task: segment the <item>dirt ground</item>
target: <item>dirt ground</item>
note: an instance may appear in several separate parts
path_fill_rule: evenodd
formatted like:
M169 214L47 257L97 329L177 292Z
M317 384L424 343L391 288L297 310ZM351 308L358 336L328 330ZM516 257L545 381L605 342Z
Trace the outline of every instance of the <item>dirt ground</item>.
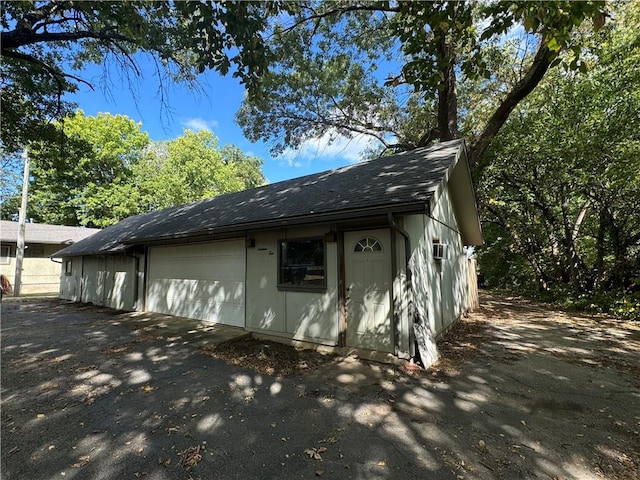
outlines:
M450 379L460 375L473 362L499 362L505 364L515 364L527 355L539 353L601 373L624 376L636 390L631 392L635 400L627 414L616 418L612 415L590 417L586 435L599 444L586 448L584 462L589 471L602 478L621 479L640 479L640 366L640 323L627 322L603 316L585 316L569 312L554 310L545 305L513 297L501 297L484 292L482 307L457 324L438 344L441 359L427 370L406 368L386 367L397 382L406 382L409 376L415 380ZM247 367L267 375L298 375L340 360L311 351L300 350L284 345L245 337L220 344L205 353L233 364ZM543 393L524 400L523 405L528 414L540 415L557 414L562 417L567 413L585 412L591 409L578 401L566 400ZM512 446L502 452L494 451L490 456L495 468L489 469L500 474L500 466L516 463L521 450L526 452L526 444ZM479 439L479 449L488 454L486 440ZM608 433L613 429L624 434L616 439ZM598 408L598 413L608 413L609 407ZM605 395L610 398L616 396L614 391ZM563 480L563 476L553 476L553 480ZM569 444L560 444L560 448L567 448ZM522 419L521 424L527 428L526 421ZM557 432L557 437L562 437L564 432ZM566 345L568 340L577 344Z
M426 371L327 355L246 337L207 345L189 341L200 327L164 330L143 317L51 299L4 302L2 309L2 478L59 479L145 478L154 479L266 479L270 478L437 479L640 479L640 325L558 311L536 303L482 293L481 308L462 321L439 342L440 361Z

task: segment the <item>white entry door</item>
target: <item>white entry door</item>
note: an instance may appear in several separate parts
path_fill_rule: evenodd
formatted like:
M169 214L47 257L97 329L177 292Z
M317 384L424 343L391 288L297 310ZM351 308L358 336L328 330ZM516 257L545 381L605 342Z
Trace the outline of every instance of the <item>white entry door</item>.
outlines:
M394 349L393 343L391 287L392 283L390 233L388 229L346 232L344 237L345 259L345 274L347 325L347 346L390 352Z

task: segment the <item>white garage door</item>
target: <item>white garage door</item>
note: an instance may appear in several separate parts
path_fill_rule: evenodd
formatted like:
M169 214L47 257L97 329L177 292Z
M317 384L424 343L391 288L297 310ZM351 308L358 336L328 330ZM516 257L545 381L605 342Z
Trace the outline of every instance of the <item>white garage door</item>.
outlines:
M134 269L135 264L133 258L122 255L109 255L107 256L85 256L82 260L82 276L82 292L81 301L111 308L125 310L134 310L134 282L136 281Z
M81 301L84 303L91 303L97 305L104 305L105 282L106 262L105 257L93 256L87 256L83 258L82 275L82 292Z
M244 326L245 312L245 240L237 240L179 246L153 247L149 249L149 263L147 289L146 310L235 326Z

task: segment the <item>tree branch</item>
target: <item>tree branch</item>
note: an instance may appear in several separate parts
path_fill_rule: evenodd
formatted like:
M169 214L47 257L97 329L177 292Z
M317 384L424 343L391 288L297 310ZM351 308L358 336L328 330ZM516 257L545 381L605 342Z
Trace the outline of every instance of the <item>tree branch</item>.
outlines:
M1 33L0 40L2 44L2 52L8 51L28 45L39 43L44 43L62 41L72 41L85 39L89 38L93 39L109 41L109 42L120 41L135 43L133 39L120 34L103 30L98 32L92 31L57 32L55 33L48 32L38 33L28 29L17 29L10 31Z
M60 18L55 20L53 19L48 19L44 20L40 23L34 23L33 26L29 30L36 32L41 29L42 29L46 32L47 27L58 25L63 25L70 22L77 22L77 19L73 17L69 17L61 16Z
M92 84L81 78L71 74L63 72L54 68L42 61L31 55L11 50L6 50L2 47L1 54L3 57L7 57L27 62L39 66L53 77L58 84L59 89L63 87L61 81L65 78L69 78L86 85L94 91Z
M334 8L320 13L314 13L299 20L289 27L283 30L286 34L303 24L312 21L318 21L330 16L343 14L356 11L365 11L387 13L396 12L400 12L400 7L386 7L363 4L350 5L350 6Z
M471 166L479 162L482 156L500 129L516 106L539 84L550 66L549 50L545 43L541 43L533 62L529 70L521 80L517 82L496 110L488 122L482 133L472 145L469 150L469 162Z
M318 119L312 119L305 116L292 114L294 113L287 112L287 113L281 116L281 118L304 122L323 127L328 127L335 128L339 130L348 131L357 134L367 135L374 138L382 143L386 148L390 147L384 136L380 135L369 129L356 127L353 122L349 122L343 123L338 120L325 117L316 112L314 112L318 117Z
M435 127L424 133L420 138L417 143L417 147L427 146L434 140L440 136L439 128Z

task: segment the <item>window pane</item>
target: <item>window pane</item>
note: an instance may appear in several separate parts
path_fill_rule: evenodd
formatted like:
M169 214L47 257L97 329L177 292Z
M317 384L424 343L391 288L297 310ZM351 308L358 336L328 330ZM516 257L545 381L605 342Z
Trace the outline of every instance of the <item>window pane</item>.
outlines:
M382 251L382 246L378 240L372 237L365 237L358 241L358 242L354 248L354 252L378 252Z
M25 257L43 257L44 255L44 247L40 245L27 245L25 251Z
M314 239L291 240L286 240L280 241L280 268L279 283L285 285L308 286L317 286L322 287L326 286L325 269L325 246L322 238L312 238Z
M0 246L0 264L9 264L10 262L10 246Z

